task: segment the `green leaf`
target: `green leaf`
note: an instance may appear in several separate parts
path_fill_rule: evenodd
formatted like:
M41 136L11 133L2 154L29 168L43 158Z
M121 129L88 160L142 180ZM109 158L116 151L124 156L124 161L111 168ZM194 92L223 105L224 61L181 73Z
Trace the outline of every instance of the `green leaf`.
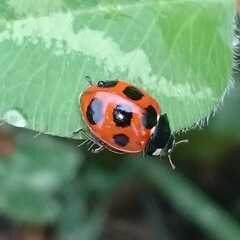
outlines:
M172 129L176 131L184 128L188 128L206 116L213 110L229 84L231 69L231 43L233 8L232 1L222 0L208 0L204 1L190 0L181 1L171 0L116 0L89 1L73 0L46 0L42 1L22 0L20 5L18 0L5 0L0 6L0 118L13 125L51 134L70 137L75 129L83 126L79 109L78 96L88 85L85 76L89 75L94 80L101 80L118 78L127 80L146 90L161 103L162 111L168 113Z
M65 184L71 181L76 174L80 161L79 161L77 152L71 147L45 136L40 136L36 138L31 134L21 134L16 137L16 151L8 157L4 157L0 156L0 187L1 191L0 198L0 211L11 217L15 220L33 223L44 223L56 220L60 212L60 204L55 196L62 188Z
M224 104L224 106L218 111L211 124L211 130L217 135L218 139L224 139L223 143L226 144L226 139L229 138L233 140L234 141L238 140L240 137L240 126L239 124L240 112L235 110L239 108L240 102L240 94L239 96L240 88L240 82L235 82L235 86L232 90L231 88L230 94L226 97ZM221 135L221 137L218 136Z

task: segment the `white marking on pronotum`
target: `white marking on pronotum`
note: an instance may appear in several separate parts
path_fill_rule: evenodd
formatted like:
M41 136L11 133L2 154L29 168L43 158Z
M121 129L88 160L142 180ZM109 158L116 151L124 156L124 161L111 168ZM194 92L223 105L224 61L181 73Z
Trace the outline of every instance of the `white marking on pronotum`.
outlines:
M154 153L151 155L156 156L157 156L161 155L162 151L162 149L156 149Z

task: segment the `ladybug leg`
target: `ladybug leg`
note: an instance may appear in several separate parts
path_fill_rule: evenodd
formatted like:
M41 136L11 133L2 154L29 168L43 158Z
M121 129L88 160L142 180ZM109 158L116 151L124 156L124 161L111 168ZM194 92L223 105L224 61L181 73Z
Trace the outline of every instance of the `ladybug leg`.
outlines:
M89 143L90 141L90 136L86 137L86 135L85 133L83 141L79 144L78 143L77 147L80 147L84 145ZM85 130L81 128L78 129L73 132L73 136L78 134L81 133L85 132Z
M89 139L86 139L78 145L76 146L79 147L80 147L88 143L89 141Z
M86 142L91 140L91 141L95 140L88 132L88 131L82 128L80 128L78 129L73 132L73 136L79 134L81 134L84 138L84 139L88 140L84 143L86 143Z
M90 136L85 129L80 128L76 130L73 132L73 135L76 135L81 133L82 134L84 139L83 138L83 142L82 142L77 146L79 147L85 144L88 144L92 142L93 138L93 137Z
M95 142L96 144L97 141L94 137L87 132L88 131L84 129L80 129L79 132L80 134L81 132L82 136L90 142Z
M89 145L88 151L89 151L94 147L96 143L95 142L91 142L90 147Z
M185 143L189 143L189 140L187 139L183 139L185 140L181 140L177 142L175 142L175 146L179 144Z
M95 139L90 142L90 147L89 145L88 151L92 150L90 151L93 153L98 153L102 151L103 149L104 151L104 146L99 142Z
M175 170L176 168L176 167L171 158L171 156L172 155L168 154L168 160L172 169Z
M86 144L89 145L88 150L89 151L91 151L93 153L98 153L102 151L103 149L104 151L104 146L96 139L90 135L87 131L87 130L80 128L73 132L73 134L77 134L81 133L84 138L84 141L79 144L78 147L80 147ZM95 148L93 147L98 146Z
M99 143L98 148L92 149L92 151L91 152L96 154L104 150L104 146L100 144Z
M78 134L84 131L87 131L82 128L78 128L80 129L76 129L75 132L74 130L72 134L73 136Z

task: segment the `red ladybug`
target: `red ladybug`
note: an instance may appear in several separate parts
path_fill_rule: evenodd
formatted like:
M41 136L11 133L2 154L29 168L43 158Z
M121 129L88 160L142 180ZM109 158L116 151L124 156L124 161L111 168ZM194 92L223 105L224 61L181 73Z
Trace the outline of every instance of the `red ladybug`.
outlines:
M87 142L94 153L100 152L105 148L112 151L120 153L133 153L144 152L148 155L155 156L169 156L176 144L175 138L170 129L167 114L162 114L158 102L146 92L122 80L115 80L113 81L99 81L96 85L92 84L80 95L80 108L83 118L87 125L91 134L81 129L76 132L82 132L86 138L83 144Z

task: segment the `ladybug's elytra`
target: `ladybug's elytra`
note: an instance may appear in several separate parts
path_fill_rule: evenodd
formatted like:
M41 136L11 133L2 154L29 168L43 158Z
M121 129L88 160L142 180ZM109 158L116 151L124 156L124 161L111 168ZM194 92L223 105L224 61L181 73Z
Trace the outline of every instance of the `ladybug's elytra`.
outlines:
M176 144L174 135L172 133L169 124L167 114L162 114L161 109L157 101L144 91L139 89L132 85L122 80L115 80L113 81L100 81L96 84L91 84L80 96L80 108L83 118L87 125L91 134L91 135L81 129L77 132L81 131L85 134L86 140L82 143L90 143L90 149L95 153L102 151L105 148L118 153L131 153L144 152L148 155L155 156L169 156Z

